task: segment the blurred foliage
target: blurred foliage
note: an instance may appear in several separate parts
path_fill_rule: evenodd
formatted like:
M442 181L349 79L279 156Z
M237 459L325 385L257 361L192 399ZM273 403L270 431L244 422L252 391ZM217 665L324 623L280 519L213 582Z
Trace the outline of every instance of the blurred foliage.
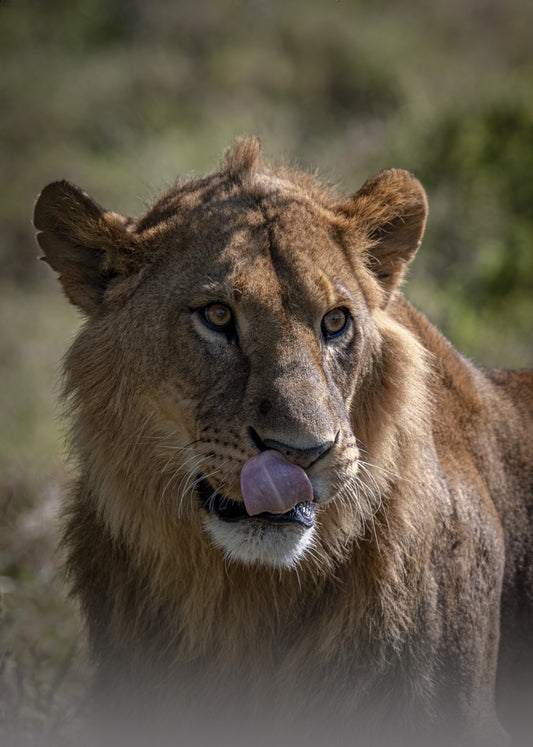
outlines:
M525 95L458 109L448 114L417 135L418 153L412 157L410 166L425 185L430 195L430 228L416 267L418 282L407 288L407 293L462 349L479 360L502 366L511 361L523 366L532 362L531 329L533 313L533 97L528 90Z
M35 197L45 184L63 176L81 185L107 207L131 215L140 214L154 191L165 188L177 176L213 169L225 148L239 135L255 133L261 136L266 154L277 160L287 157L352 191L376 171L396 165L414 171L429 191L430 217L425 242L412 268L406 292L462 351L480 363L510 367L533 364L530 332L533 308L533 59L531 48L533 5L529 0L315 0L175 0L0 0L0 316L0 429L0 586L4 588L4 621L0 643L0 727L9 737L17 724L23 740L65 724L82 706L87 667L75 611L65 602L55 551L56 512L66 477L59 449L61 430L54 413L56 364L80 320L62 298L51 272L40 263L30 220Z

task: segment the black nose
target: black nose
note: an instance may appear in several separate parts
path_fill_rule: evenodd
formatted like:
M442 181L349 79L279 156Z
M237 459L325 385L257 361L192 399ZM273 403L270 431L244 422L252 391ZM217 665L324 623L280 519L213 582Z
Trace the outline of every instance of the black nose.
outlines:
M328 441L306 448L301 448L270 438L262 439L254 429L250 428L249 430L252 441L261 452L270 449L275 450L283 454L290 461L305 469L309 468L316 462L327 454L334 444L334 441Z

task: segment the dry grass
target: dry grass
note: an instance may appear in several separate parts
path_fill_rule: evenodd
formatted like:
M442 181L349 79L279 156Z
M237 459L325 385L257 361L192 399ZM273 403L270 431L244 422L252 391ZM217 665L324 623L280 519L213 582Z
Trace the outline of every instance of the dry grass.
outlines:
M67 477L60 449L61 431L53 406L58 358L77 324L74 314L65 313L65 303L52 284L26 292L23 304L19 293L9 288L0 288L0 314L4 324L0 345L0 377L4 384L0 401L2 416L0 460L0 586L3 592L3 615L0 644L0 743L7 745L44 743L49 738L59 745L64 738L66 744L84 707L88 668L82 627L74 608L67 600L61 577L57 543L58 515L61 494Z

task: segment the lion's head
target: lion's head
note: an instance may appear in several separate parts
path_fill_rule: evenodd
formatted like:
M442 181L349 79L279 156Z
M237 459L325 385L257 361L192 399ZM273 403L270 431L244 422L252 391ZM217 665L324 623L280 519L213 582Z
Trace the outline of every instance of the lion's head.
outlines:
M46 260L60 276L66 294L88 317L67 359L67 389L79 414L74 433L87 489L110 530L144 547L171 548L177 535L218 547L226 558L247 563L289 568L305 558L339 556L350 541L366 534L380 507L382 487L393 479L409 439L400 432L415 428L421 388L400 375L406 358L413 378L423 373L423 354L407 330L393 322L385 311L421 241L427 212L425 193L417 180L404 170L383 171L346 200L307 176L284 169L274 170L260 159L258 142L252 138L239 142L214 175L178 184L156 201L144 218L134 221L105 210L67 181L51 184L43 191L36 206L35 223Z

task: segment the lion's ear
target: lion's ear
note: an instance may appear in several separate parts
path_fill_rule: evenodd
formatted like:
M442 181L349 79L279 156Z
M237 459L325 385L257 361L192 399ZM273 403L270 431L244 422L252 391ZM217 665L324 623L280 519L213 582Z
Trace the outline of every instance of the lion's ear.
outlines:
M48 184L38 197L34 212L34 225L38 232L37 239L45 255L43 259L58 273L60 281L69 300L90 316L99 308L109 282L127 271L127 258L133 242L132 222L115 213L105 210L80 189L65 180Z
M400 285L408 263L412 260L421 243L428 211L426 194L420 182L406 170L392 169L383 172L365 182L362 188L340 207L340 211L349 221L350 227L363 237L368 265L376 276L381 285L388 293Z

